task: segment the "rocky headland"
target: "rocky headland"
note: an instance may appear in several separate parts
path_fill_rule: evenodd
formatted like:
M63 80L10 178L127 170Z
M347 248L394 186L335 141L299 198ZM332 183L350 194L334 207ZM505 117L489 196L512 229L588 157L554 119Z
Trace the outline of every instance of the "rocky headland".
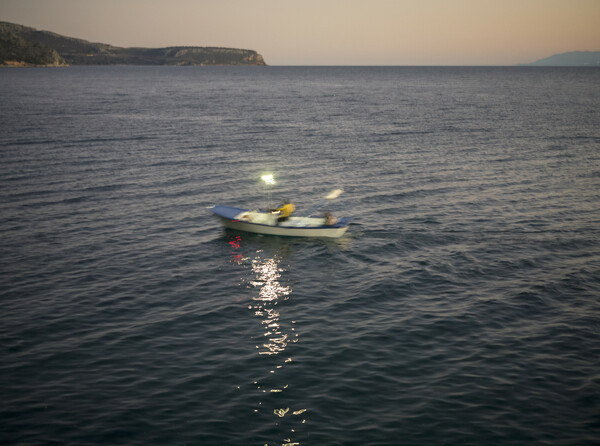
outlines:
M266 65L262 55L253 50L213 47L199 47L187 46L160 48L124 48L101 43L94 43L79 39L64 36L48 31L41 31L28 27L7 22L0 22L0 66L14 67L35 66L50 66L54 67L74 65L246 65Z

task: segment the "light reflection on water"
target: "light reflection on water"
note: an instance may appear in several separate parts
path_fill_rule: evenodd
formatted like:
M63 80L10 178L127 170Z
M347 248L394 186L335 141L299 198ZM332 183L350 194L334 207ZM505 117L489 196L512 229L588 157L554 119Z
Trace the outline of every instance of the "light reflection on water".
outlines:
M280 299L286 300L291 292L291 288L282 286L278 280L282 271L276 258L268 258L262 261L259 257L252 260L252 271L256 274L257 280L252 281L251 284L259 289L259 296L252 298L255 302L253 308L255 316L263 318L261 322L265 329L264 337L267 337L267 342L256 348L260 349L259 354L277 355L284 352L289 341L289 335L281 331L280 318L280 314L275 307L278 303Z
M295 439L306 424L307 408L295 407L294 401L285 394L294 384L285 369L294 361L287 351L289 345L300 340L295 326L296 322L282 315L282 303L289 300L292 295L292 286L281 284L281 277L285 270L282 265L282 259L286 254L285 248L289 248L286 244L266 245L261 249L245 245L243 236L238 235L230 238L229 243L233 249L230 257L233 262L251 271L252 275L248 283L256 290L248 307L252 312L253 316L259 320L262 334L254 338L257 354L263 358L265 367L264 372L253 381L253 385L258 393L258 400L253 411L261 420L273 426L274 430L284 435L280 444L288 446L301 444Z

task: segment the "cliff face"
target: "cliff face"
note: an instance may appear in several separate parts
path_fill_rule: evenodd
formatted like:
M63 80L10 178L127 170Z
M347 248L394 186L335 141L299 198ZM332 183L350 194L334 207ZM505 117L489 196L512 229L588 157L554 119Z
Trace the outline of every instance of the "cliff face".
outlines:
M139 48L127 48L110 47L87 53L79 52L68 52L62 53L66 61L73 65L110 65L114 64L133 65L194 65L198 66L207 65L266 65L261 55L251 50L244 50L224 48L200 47Z
M0 22L0 63L9 66L66 66L65 60L59 55L57 51L35 40L28 39L26 35L22 35L14 25ZM34 30L30 28L22 27L26 30Z
M0 22L0 65L24 66L33 65L39 66L90 65L249 65L266 65L262 56L255 51L251 50L211 47L130 48L117 47L101 43L92 43L84 40L72 38L53 33L6 22Z
M165 53L164 56L168 63L179 65L183 64L206 65L266 65L261 55L254 51L247 50L207 47L173 47L164 49Z

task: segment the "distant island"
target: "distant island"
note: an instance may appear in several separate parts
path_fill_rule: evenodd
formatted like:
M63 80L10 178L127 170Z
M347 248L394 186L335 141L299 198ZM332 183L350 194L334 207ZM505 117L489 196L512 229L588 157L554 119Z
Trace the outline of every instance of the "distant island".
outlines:
M16 24L0 21L0 66L28 67L32 66L57 67L75 65L191 65L199 66L208 65L266 65L262 56L254 50L228 48L183 46L162 48L123 48L101 43L94 43Z
M569 52L558 54L530 63L524 64L520 64L520 66L552 66L556 67L563 66L581 66L600 67L600 52L588 51L576 51L572 52Z

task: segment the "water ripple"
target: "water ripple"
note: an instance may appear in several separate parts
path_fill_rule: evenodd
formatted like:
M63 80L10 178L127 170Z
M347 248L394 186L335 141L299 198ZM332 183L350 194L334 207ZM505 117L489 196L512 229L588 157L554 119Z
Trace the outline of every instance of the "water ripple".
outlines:
M67 70L7 70L0 85L3 139L0 143L0 400L0 444L186 444L227 445L572 444L598 444L600 328L598 295L600 271L598 192L598 70L494 68L274 67L258 70L235 67L73 67ZM341 186L346 192L323 208L354 218L346 237L334 240L289 239L223 231L205 208L218 203L263 208L267 197L256 180L267 171L276 175L273 197L293 199L300 214Z

